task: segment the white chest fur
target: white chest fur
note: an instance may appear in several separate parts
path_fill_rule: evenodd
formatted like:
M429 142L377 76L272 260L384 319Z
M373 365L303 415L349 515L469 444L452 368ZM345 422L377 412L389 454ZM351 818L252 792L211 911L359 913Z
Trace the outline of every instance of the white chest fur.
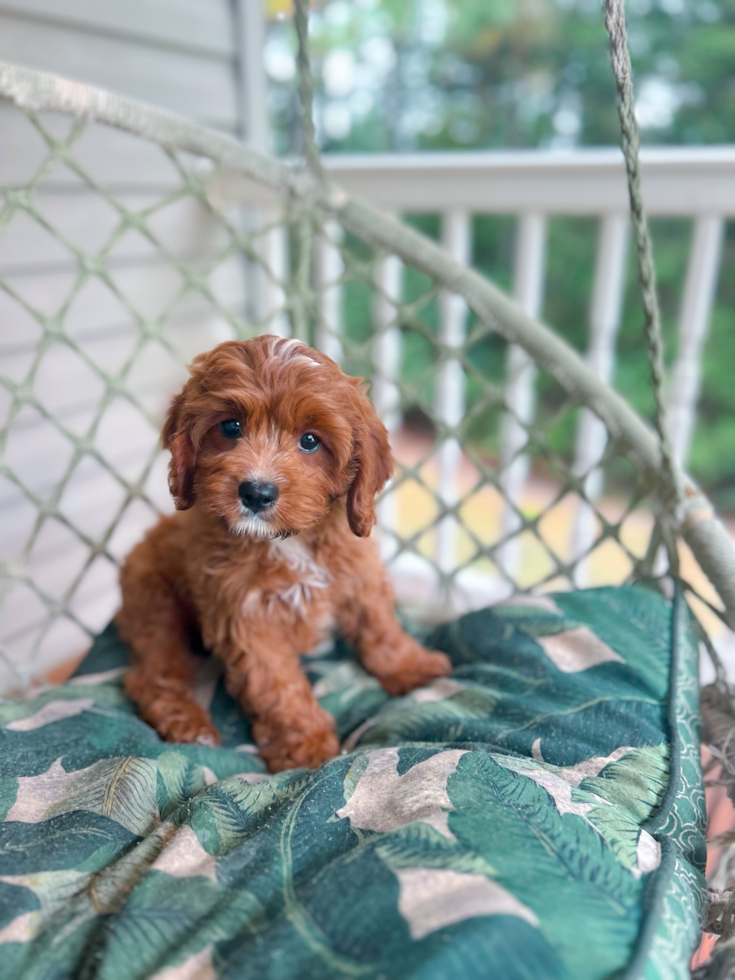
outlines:
M269 613L275 612L277 606L285 607L300 618L305 617L309 606L319 591L327 588L330 581L329 572L316 562L307 545L295 537L275 540L269 543L269 557L276 566L281 566L285 572L283 584L271 589L255 589L249 592L242 607L244 613L252 612L256 606L264 604Z

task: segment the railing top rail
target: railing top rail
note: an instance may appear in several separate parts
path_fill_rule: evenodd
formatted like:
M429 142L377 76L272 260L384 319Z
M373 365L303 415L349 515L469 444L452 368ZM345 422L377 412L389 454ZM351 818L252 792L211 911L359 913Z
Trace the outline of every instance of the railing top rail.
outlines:
M589 169L597 172L607 170L618 172L624 165L622 152L617 146L604 147L583 147L568 149L518 149L402 152L398 153L328 153L324 155L325 165L336 170L359 170L365 168L380 170L407 169L440 170L445 168L470 170L474 168L500 170L530 169L544 172L550 168L568 168ZM641 163L650 171L687 171L694 167L698 172L701 168L720 170L724 168L731 176L735 176L735 143L707 146L661 146L644 148L641 152Z
M610 147L557 151L550 150L433 152L402 154L326 154L323 162L331 178L350 192L364 197L381 206L404 211L435 211L440 200L441 210L465 209L474 213L512 213L538 211L548 214L599 214L618 211L627 212L628 206L623 157L619 149ZM652 148L642 153L644 195L649 213L656 216L735 215L735 145Z

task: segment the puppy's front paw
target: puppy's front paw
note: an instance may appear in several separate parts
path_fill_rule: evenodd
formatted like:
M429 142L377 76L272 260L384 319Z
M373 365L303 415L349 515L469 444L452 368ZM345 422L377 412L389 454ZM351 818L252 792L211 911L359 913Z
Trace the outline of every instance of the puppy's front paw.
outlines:
M449 675L452 670L451 662L445 654L427 650L410 637L406 637L391 659L389 669L377 675L382 687L392 696L404 695L437 679Z
M253 724L253 733L261 755L271 772L278 772L302 767L314 769L340 752L340 744L334 729L333 719L320 708L305 718L293 719L290 724L279 724L267 719Z
M158 711L156 717L155 726L160 736L167 742L178 743L197 744L213 747L219 746L221 741L219 732L215 727L208 712L195 702L182 701L170 704L168 710Z

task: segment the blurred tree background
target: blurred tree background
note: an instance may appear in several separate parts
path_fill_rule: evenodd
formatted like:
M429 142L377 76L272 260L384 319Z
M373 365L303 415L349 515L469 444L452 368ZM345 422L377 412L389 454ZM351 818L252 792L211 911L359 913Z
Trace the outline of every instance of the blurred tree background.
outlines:
M317 90L315 109L319 141L324 152L373 152L606 146L619 143L614 91L600 0L326 0L312 5L311 34ZM626 5L639 121L644 145L722 144L735 142L735 0L630 0ZM724 510L735 509L735 279L726 272L735 268L735 228L727 228L720 282L704 355L698 427L688 466ZM596 223L589 219L550 220L544 319L581 351L586 347L589 301L596 243ZM275 147L280 154L298 150L299 116L295 87L295 43L287 0L267 0L271 19L265 55ZM677 319L692 228L684 219L652 222L668 361L675 357ZM614 383L639 410L650 417L652 405L635 271L631 254ZM502 286L510 286L514 222L501 216L477 218L474 229L474 264ZM412 218L431 236L437 233L438 221L430 215ZM501 352L490 343L476 355L486 364ZM571 424L560 438L571 443ZM359 315L357 302L347 315Z

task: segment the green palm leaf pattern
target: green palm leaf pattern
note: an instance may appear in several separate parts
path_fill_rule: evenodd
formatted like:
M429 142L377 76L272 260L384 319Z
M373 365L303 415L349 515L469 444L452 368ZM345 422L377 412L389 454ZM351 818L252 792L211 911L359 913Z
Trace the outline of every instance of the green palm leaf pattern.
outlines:
M63 797L45 812L48 817L84 810L107 817L120 824L132 833L142 837L155 827L158 817L155 789L156 785L156 767L152 760L129 756L119 758L105 759L84 770L72 775L76 777L66 786ZM26 792L33 793L32 784Z
M0 704L0 940L4 976L11 980L119 980L258 977L267 980L362 978L595 980L612 977L683 978L701 918L704 889L701 874L703 815L698 748L696 645L689 635L686 609L645 588L620 588L517 599L437 628L426 643L451 655L454 674L404 698L389 699L360 667L344 642L303 664L322 704L334 714L346 752L318 770L268 775L250 740L248 723L220 684L211 707L223 735L223 748L165 744L138 718L121 685L127 655L111 627L101 636L76 677L63 686Z

